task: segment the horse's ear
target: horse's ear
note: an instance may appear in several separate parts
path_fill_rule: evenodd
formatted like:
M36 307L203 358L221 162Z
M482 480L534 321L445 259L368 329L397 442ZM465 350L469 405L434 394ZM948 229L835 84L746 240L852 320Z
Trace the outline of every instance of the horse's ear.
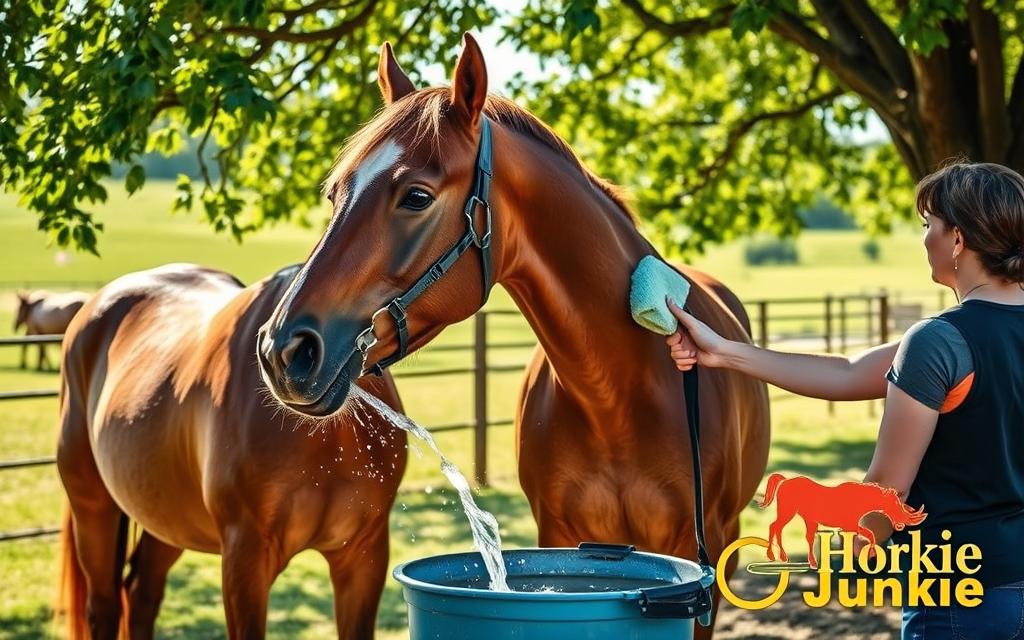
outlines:
M453 77L452 88L452 102L456 109L466 116L471 124L475 127L482 111L487 96L487 73L482 51L474 38L467 32L463 38L463 50L459 57Z
M390 42L386 42L381 46L378 69L378 82L384 103L387 105L415 91L415 86L405 73L395 58Z

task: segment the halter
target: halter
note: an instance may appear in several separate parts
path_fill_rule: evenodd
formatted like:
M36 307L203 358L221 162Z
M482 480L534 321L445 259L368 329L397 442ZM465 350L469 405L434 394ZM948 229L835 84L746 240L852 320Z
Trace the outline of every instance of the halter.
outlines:
M492 142L490 125L487 117L481 117L481 131L477 157L473 189L464 207L467 228L462 237L428 268L426 272L408 289L372 314L370 325L357 336L355 344L362 357L364 365L361 375L369 373L380 376L383 371L406 356L409 342L407 316L407 308L434 283L441 279L455 264L460 256L473 245L480 250L482 270L483 293L481 306L487 301L492 282L492 257L491 253L492 215L489 199L490 185L493 173L492 162ZM377 317L385 312L389 313L397 329L398 341L398 350L366 370L365 364L370 350L379 341L373 329ZM484 226L482 235L477 233L475 222L476 213L481 209L484 215Z

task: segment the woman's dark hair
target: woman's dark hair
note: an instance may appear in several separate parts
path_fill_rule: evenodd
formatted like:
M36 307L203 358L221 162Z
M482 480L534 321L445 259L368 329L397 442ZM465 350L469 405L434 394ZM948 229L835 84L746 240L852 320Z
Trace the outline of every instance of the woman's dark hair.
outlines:
M984 269L991 275L1019 283L1024 281L1024 177L1006 166L990 163L973 163L957 161L923 178L917 186L916 206L920 215L928 214L960 229L966 246L977 253Z

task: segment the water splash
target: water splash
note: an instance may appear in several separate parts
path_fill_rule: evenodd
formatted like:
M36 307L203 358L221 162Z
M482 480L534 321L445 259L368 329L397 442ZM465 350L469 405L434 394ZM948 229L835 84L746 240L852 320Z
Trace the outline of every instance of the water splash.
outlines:
M494 515L478 506L473 497L471 488L467 480L457 467L447 459L438 447L431 433L404 415L395 411L378 398L353 385L351 393L352 398L372 407L378 411L394 425L422 440L437 454L441 461L441 470L458 493L470 525L475 547L481 554L490 578L490 589L496 591L511 591L507 585L507 571L501 552L501 543L498 523Z

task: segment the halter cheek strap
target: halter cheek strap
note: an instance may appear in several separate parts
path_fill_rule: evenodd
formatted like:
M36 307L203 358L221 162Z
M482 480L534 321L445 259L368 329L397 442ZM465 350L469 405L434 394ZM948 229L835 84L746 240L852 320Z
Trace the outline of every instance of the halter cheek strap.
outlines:
M407 308L433 284L442 278L471 246L478 248L481 256L483 292L481 306L487 301L492 283L492 254L491 249L492 227L492 214L489 202L490 187L493 174L491 129L488 119L482 115L480 140L477 155L473 189L464 207L467 228L463 236L428 268L410 288L373 314L370 325L360 333L356 340L356 347L362 355L364 364L363 374L372 373L379 376L387 368L407 355L409 341ZM397 351L379 361L368 369L364 366L370 350L378 341L373 327L377 317L386 311L390 315L395 325L398 341ZM476 220L478 212L482 213L483 231L478 233Z

